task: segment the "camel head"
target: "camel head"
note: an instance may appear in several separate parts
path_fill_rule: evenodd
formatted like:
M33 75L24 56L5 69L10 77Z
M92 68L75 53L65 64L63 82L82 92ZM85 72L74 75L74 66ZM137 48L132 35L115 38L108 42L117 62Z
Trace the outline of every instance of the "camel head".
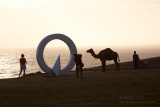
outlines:
M91 49L90 49L85 52L89 53L92 53L93 51L92 47Z

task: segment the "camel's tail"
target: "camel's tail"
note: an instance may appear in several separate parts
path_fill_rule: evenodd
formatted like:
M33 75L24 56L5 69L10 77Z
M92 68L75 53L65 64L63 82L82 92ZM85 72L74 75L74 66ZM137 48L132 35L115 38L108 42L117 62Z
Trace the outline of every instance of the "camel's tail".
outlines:
M116 52L118 61L120 64L120 59L118 54Z

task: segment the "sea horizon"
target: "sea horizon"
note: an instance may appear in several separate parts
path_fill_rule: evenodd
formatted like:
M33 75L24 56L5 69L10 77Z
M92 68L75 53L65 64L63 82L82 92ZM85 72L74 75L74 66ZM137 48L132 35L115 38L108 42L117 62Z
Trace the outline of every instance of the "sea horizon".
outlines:
M20 67L19 63L19 59L21 54L25 54L25 57L28 63L27 62L27 67L26 74L38 72L38 71L43 72L39 66L36 59L36 48L13 48L11 49L1 49L0 52L0 79L7 78L14 78L18 77ZM137 51L138 56L139 54L140 59L143 59L155 57L159 57L160 55L160 48L158 47L152 47L154 48L148 47L106 47L107 48L111 48L111 49L119 54L120 60L121 62L125 62L132 61L132 59L133 51ZM52 68L59 54L61 57L61 68L63 69L67 64L69 60L69 57L68 57L70 54L68 47L46 47L44 51L44 58L48 66ZM86 52L87 49L89 49L89 45L88 47L81 47L77 48L78 53L81 54L82 54L82 60L84 64L84 68L89 68L97 66L101 66L101 63L99 59L96 59L91 56L91 54L87 53ZM93 47L94 50L97 55L101 50L105 49L105 47ZM106 64L112 64L115 62L111 61L107 61ZM75 70L75 66L74 68L71 70Z

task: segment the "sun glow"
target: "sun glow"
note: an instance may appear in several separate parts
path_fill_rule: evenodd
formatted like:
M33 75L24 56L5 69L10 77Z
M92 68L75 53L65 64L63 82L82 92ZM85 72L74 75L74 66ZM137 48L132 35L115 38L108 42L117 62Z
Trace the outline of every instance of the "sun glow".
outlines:
M128 0L130 1L122 0L86 0L50 0L0 0L0 10L1 16L0 23L0 41L2 45L0 47L36 47L41 39L50 34L59 33L64 34L68 36L74 41L77 46L106 46L110 45L119 46L127 46L131 45L135 46L144 45L160 45L159 41L160 37L160 19L160 0Z

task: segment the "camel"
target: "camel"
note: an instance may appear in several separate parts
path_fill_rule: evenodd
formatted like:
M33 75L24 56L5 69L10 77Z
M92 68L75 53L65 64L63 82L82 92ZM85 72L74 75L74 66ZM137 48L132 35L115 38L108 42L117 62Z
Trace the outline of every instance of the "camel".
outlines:
M120 62L119 56L118 56L117 52L112 51L110 48L107 48L99 52L99 54L95 54L94 50L92 49L87 50L87 53L91 53L92 56L97 59L101 59L100 60L102 63L102 71L105 72L106 70L106 60L114 60L116 66L116 70L119 70L119 63L117 62Z

